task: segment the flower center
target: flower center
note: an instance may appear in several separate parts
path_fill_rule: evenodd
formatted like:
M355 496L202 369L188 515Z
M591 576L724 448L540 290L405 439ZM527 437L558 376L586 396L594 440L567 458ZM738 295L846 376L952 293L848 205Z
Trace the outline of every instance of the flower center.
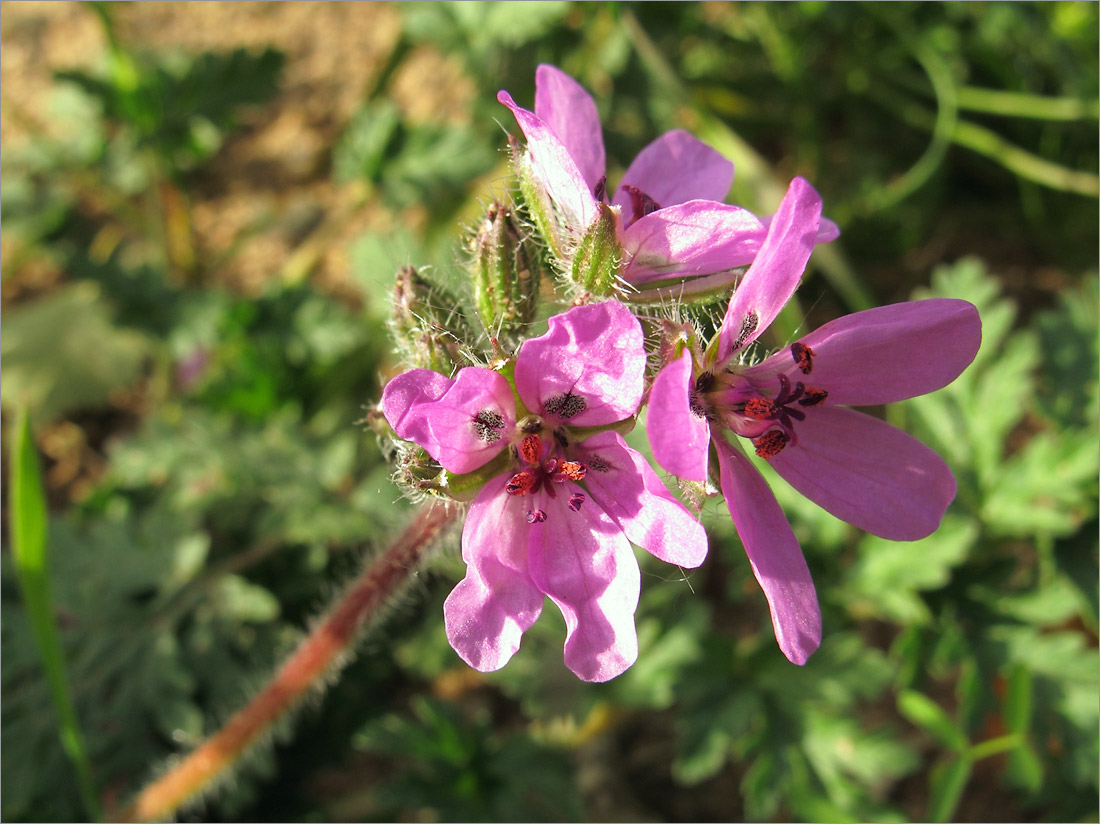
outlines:
M566 460L559 456L562 451L561 446L552 440L545 445L539 432L524 436L516 448L518 471L506 483L506 491L509 495L518 496L532 495L544 490L550 498L556 498L559 489L567 480L575 482L583 480L587 472L587 467L584 463ZM525 514L529 524L545 522L547 515L542 509L533 508ZM574 512L579 511L585 500L585 494L573 491L569 497L569 508Z
M623 216L623 225L624 229L634 222L662 208L660 204L644 191L634 186L622 184L621 189L630 196L631 213ZM596 200L603 203L608 203L607 190L607 178L604 174L597 182L593 189L593 194Z
M736 367L730 367L720 373L702 372L689 394L690 409L698 416L710 420L719 420L735 433L752 441L758 455L766 459L773 458L789 445L798 444L795 423L806 420L806 410L824 402L829 395L825 389L809 386L801 381L794 382L782 372L775 376L778 383L778 390L771 394L751 380ZM811 348L801 343L794 343L789 350L796 367L806 376L812 372L815 354Z

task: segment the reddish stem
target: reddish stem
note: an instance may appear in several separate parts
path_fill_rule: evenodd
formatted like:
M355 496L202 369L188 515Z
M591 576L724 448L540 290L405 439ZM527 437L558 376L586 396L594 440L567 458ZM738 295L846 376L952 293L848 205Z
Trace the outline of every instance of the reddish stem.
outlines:
M335 666L339 665L345 652L362 626L408 576L437 537L456 518L457 508L440 504L428 508L411 524L389 550L371 562L335 608L299 647L266 687L245 707L234 715L221 730L208 739L174 768L145 788L131 805L120 813L120 819L126 821L160 820L170 816L185 802L205 789L238 759L241 754L290 709Z

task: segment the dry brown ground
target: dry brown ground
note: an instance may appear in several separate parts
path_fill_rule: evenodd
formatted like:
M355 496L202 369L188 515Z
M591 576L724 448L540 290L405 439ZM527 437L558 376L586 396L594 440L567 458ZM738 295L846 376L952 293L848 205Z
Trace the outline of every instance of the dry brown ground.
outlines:
M387 231L395 218L372 204L360 186L334 184L330 172L330 151L397 46L401 25L399 13L390 3L264 2L146 2L112 4L120 40L156 52L227 51L241 47L258 51L271 45L287 57L278 97L245 117L244 127L204 169L188 192L196 256L205 263L216 261L212 278L248 292L256 292L267 279L306 260L319 287L340 292L347 282L347 248L363 230ZM94 70L101 66L108 47L102 25L90 9L74 2L5 2L0 3L0 74L4 115L0 123L0 141L7 148L34 137L37 131L61 138L49 111L54 72L66 69ZM405 56L387 91L411 120L465 120L473 90L455 64L429 49L420 48ZM404 218L416 222L425 216L419 211Z

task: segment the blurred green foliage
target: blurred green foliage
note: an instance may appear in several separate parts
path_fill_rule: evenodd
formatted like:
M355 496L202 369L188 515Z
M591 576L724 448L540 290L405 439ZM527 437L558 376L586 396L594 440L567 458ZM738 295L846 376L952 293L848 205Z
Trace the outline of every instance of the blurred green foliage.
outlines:
M455 551L444 551L395 619L373 633L343 675L185 819L329 820L1096 820L1098 783L1097 582L1098 329L1096 172L1097 10L1096 4L721 4L424 3L399 6L403 26L359 109L330 148L326 175L393 214L393 231L370 230L348 250L357 299L339 298L302 279L273 276L257 298L233 292L189 241L188 196L209 161L234 138L243 113L276 97L286 58L273 48L180 56L145 52L116 35L113 7L93 6L109 33L102 71L58 74L56 103L76 139L40 139L3 155L2 200L6 285L38 258L54 263L66 279L40 294L31 289L4 307L2 392L6 428L17 405L29 405L40 429L68 420L100 434L106 468L75 501L51 489L49 581L77 717L105 806L122 803L173 754L193 747L250 698L372 547L380 547L408 515L372 436L356 425L395 363L385 329L392 273L399 264L430 265L439 280L455 279L458 229L485 205L485 178L500 186L506 117L493 96L502 86L529 105L538 61L557 63L596 93L613 170L664 129L688 127L722 148L739 166L732 200L767 213L791 174L808 176L845 233L801 291L792 326L878 303L939 294L974 301L984 318L983 346L973 367L946 390L888 408L886 416L944 455L959 480L959 496L936 535L907 545L860 534L774 482L809 559L824 610L825 642L804 669L789 665L775 647L766 608L720 501L705 504L712 557L684 578L643 560L639 664L608 685L581 684L561 665L561 627L549 610L502 673L472 675L446 646L440 604L462 569ZM14 820L76 820L83 810L9 553L2 556L2 816ZM465 123L414 120L394 100L394 79L414 50L452 55L477 92ZM121 389L141 395L138 407L119 407Z

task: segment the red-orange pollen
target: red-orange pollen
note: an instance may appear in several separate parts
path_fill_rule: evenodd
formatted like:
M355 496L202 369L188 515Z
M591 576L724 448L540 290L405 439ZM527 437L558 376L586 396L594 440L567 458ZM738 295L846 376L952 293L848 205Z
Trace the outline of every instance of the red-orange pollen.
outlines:
M744 403L744 414L749 417L756 420L764 420L774 418L778 413L778 408L774 402L767 398L761 397L755 397Z
M790 441L791 437L788 433L782 430L773 429L752 440L757 455L763 458L768 459L772 458L779 454Z
M790 350L795 363L803 374L811 374L813 367L813 358L815 354L811 348L800 342L797 342L791 345Z
M538 434L533 434L523 438L520 447L520 454L525 463L532 465L538 465L540 461L542 446L541 439Z

